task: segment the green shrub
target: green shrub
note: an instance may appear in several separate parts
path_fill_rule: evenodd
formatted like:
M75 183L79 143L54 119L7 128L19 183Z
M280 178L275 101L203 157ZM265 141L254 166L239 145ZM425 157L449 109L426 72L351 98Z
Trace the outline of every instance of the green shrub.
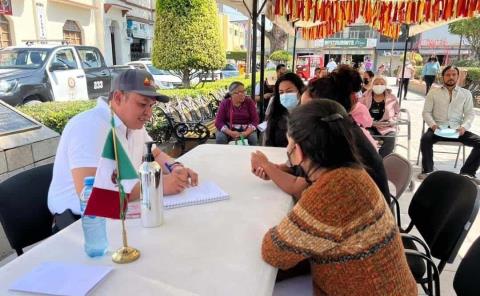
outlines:
M226 57L227 59L231 59L237 61L246 61L247 57L247 52L245 51L227 51L226 53Z
M480 61L478 60L470 59L466 59L464 60L459 60L454 62L454 65L458 67L480 67Z
M467 83L474 81L480 81L480 67L466 67L462 69L468 70L467 71Z
M88 101L81 101L59 102L50 102L28 106L17 107L20 111L32 117L51 129L59 133L62 133L63 129L68 121L74 116L95 106L96 102L92 100Z
M274 51L270 56L269 59L276 62L285 63L292 61L293 57L291 53L287 51L283 50L276 50L278 51Z

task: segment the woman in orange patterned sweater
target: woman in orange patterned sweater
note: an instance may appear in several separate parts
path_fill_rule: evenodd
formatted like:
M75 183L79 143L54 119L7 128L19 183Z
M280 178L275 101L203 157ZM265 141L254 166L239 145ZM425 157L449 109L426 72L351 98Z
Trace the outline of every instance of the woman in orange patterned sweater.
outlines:
M408 266L398 229L381 193L373 181L361 165L346 120L348 116L344 108L334 101L328 100L317 100L297 108L291 113L288 126L288 138L287 155L292 165L301 165L312 185L302 193L301 198L288 215L281 223L268 231L263 240L262 254L265 261L278 268L287 269L306 259L310 260L315 295L400 295L404 296L417 295L417 286Z

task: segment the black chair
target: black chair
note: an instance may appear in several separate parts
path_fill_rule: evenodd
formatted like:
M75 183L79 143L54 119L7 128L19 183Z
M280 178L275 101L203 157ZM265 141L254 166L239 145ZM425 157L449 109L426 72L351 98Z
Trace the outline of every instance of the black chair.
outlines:
M429 295L433 295L433 283L435 283L435 290L439 289L438 277L447 263L452 263L455 259L460 248L478 212L480 204L480 195L477 185L467 178L451 172L437 171L428 176L419 187L413 197L408 211L411 221L407 228L402 230L402 238L405 248L416 251L418 250L414 242L419 243L424 250L423 255L431 259L432 261L425 266L425 259L414 252L407 253L407 261L416 280ZM422 236L423 240L407 234L415 226ZM438 259L439 263L435 269L432 263L434 258ZM423 277L427 271L427 278Z
M47 205L48 191L51 182L53 169L53 164L41 166L19 173L0 183L0 221L11 246L19 255L23 254L23 248L46 238L52 235L52 228L53 216L50 212Z
M461 262L457 270L454 278L453 285L454 289L458 296L476 296L480 295L480 286L478 280L478 276L480 273L480 238L477 238L470 248Z

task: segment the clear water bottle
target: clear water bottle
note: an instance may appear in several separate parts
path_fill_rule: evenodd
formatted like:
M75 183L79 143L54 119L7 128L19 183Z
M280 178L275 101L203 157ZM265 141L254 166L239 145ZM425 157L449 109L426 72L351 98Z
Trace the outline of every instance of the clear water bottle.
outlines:
M84 234L84 248L87 255L91 257L103 256L106 253L108 245L106 230L106 219L102 217L88 216L83 215L85 209L89 198L93 188L94 177L86 177L84 180L84 187L80 195L80 204L82 215L82 226Z

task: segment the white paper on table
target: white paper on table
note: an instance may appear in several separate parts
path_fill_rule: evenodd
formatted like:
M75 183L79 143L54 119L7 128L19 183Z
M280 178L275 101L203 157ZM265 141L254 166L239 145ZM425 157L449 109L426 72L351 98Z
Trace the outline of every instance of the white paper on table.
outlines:
M10 290L47 294L53 295L84 296L98 284L113 268L109 266L97 266L89 265L54 262L44 262L25 275L10 286Z
M459 138L459 134L457 130L449 128L437 128L434 133L435 135L446 138L452 138L457 139Z

